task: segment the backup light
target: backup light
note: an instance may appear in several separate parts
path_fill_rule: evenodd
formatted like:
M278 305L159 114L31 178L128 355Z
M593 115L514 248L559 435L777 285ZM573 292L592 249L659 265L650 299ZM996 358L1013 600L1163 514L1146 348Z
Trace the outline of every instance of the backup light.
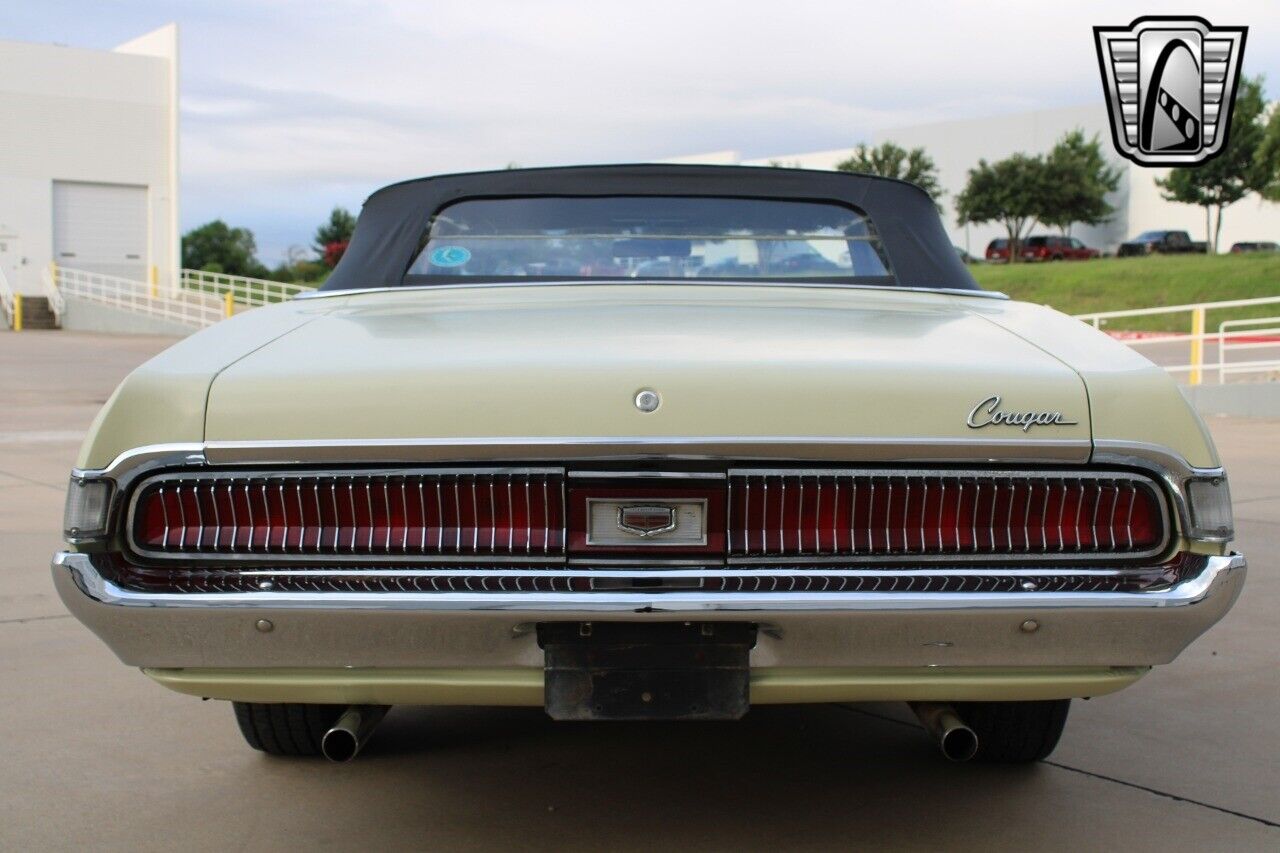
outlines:
M70 544L101 538L106 535L112 485L109 480L89 480L72 477L69 484L64 511L64 537Z
M1234 534L1233 517L1229 487L1225 476L1191 480L1186 484L1192 525L1191 538L1225 541L1230 540Z

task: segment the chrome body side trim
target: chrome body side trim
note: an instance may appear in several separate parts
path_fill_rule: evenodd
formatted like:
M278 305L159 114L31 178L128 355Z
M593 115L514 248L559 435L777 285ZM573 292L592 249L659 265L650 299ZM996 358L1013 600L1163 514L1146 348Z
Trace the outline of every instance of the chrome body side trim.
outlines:
M562 593L538 592L505 593L293 592L205 593L152 593L127 590L104 578L87 554L59 552L53 560L54 570L70 571L79 590L97 602L125 607L197 608L220 607L285 609L444 610L576 611L630 613L731 611L763 613L792 610L848 611L1064 608L1128 608L1177 607L1197 604L1234 572L1243 577L1247 565L1242 554L1209 558L1202 574L1161 590L1128 593L1093 592L1075 593L726 593L683 592L653 593L620 592ZM703 570L687 570L673 575L705 574Z
M660 460L664 462L722 460L799 461L814 460L833 464L853 459L862 462L975 462L975 457L992 462L1042 462L1052 464L1079 464L1087 461L1093 445L1086 439L1009 438L992 441L966 438L910 437L887 440L880 437L812 436L521 436L513 437L454 437L409 439L265 441L210 441L203 447L209 464L270 464L346 462L351 463L408 463L489 462L512 459L555 462Z
M924 293L1005 300L1011 299L1003 292L954 288L916 287L900 285L875 285L802 281L791 283L779 281L684 279L649 280L628 278L623 279L569 280L525 282L474 282L454 284L411 285L326 291L321 289L295 294L294 299L317 299L379 293L394 293L424 291L552 287L653 286L750 287L851 290L858 291L883 291Z

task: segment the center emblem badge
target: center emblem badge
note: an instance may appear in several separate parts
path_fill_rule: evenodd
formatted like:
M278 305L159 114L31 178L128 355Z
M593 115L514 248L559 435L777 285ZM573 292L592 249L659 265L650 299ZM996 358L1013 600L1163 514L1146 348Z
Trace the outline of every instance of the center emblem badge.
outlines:
M632 505L619 507L617 513L617 525L619 529L643 537L649 537L673 530L676 526L676 513L674 507L658 505Z

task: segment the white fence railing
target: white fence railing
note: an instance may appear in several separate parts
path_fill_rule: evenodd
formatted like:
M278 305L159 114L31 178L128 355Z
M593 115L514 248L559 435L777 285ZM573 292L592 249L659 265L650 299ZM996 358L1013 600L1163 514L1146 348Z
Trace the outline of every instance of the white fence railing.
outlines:
M289 300L299 293L311 291L313 287L297 284L194 270L182 269L179 283L184 290L222 295L230 292L235 302L252 307L256 307Z
M1218 382L1225 382L1228 374L1256 372L1260 370L1280 370L1280 362L1276 358L1250 361L1246 359L1231 361L1228 352L1255 352L1259 350L1269 350L1274 356L1280 348L1280 316L1223 321L1219 324L1217 336L1218 364Z
M2 268L0 268L0 311L4 316L6 326L14 326L15 307L15 295L4 273Z
M172 298L155 292L153 287L143 282L59 266L55 266L52 271L46 270L45 275L49 277L48 284L65 296L82 298L124 310L197 328L209 326L225 318L230 313L225 300L211 294L191 293Z
M1214 310L1275 305L1280 310L1280 296L1188 304L1145 309L1098 312L1074 316L1100 329L1125 318L1175 314L1188 314L1190 332L1162 334L1128 339L1124 342L1135 349L1167 349L1171 346L1187 345L1188 359L1186 363L1165 364L1163 359L1156 360L1170 373L1185 374L1187 384L1196 385L1203 383L1205 361L1204 352L1206 341L1216 346L1218 381L1223 382L1228 374L1266 374L1280 372L1280 341L1259 340L1280 331L1280 316L1224 321L1215 333L1206 333L1206 314ZM1231 352L1269 350L1274 357L1258 359L1232 361L1229 356ZM1277 328L1242 328L1247 325Z
M42 290L47 300L49 308L54 317L55 325L60 325L65 306L65 302L61 292L54 282L54 277L51 270L44 270L41 276Z

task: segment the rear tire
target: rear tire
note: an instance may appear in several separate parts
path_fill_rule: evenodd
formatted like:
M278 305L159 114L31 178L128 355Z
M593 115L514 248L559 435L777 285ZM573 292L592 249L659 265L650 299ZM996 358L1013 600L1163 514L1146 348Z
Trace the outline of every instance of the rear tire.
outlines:
M340 705L285 703L255 703L233 702L235 715L241 733L248 745L267 754L282 756L318 756L322 754L321 743L324 734L336 722L345 707Z
M992 763L1027 763L1041 760L1052 754L1064 729L1071 699L1061 700L1008 702L975 702L955 703L954 707L959 716L977 735L979 745L974 760Z

